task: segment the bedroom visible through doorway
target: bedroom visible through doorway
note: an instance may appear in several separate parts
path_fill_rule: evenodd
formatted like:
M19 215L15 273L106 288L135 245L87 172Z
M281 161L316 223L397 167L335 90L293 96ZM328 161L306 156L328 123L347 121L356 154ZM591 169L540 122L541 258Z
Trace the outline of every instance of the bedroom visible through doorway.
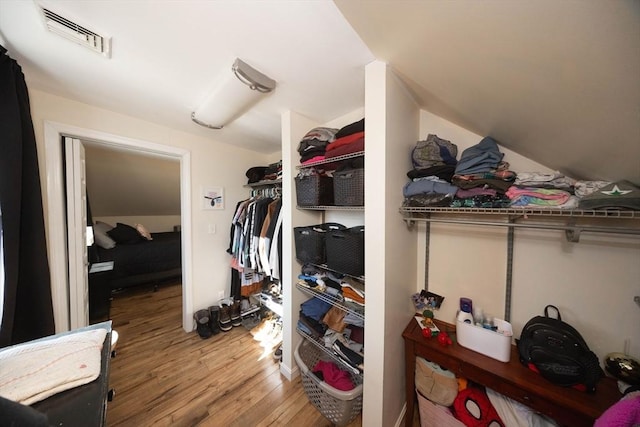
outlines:
M95 236L95 244L90 248L89 261L93 272L89 273L90 292L89 309L91 324L108 314L109 303L106 297L108 290L126 295L134 288L143 287L154 289L158 284L170 281L176 283L181 281L180 161L176 158L108 146L83 140L85 154L87 205Z
M104 133L97 131L51 122L45 122L46 159L48 175L54 178L49 180L48 192L49 198L49 237L50 245L49 252L52 269L52 289L54 304L54 316L56 320L56 331L69 330L69 288L77 285L67 280L67 267L68 263L65 232L66 228L65 219L66 204L64 200L63 176L64 160L60 153L62 136L71 136L104 148L177 161L180 166L180 223L174 225L181 230L182 286L182 328L186 331L192 331L192 312L191 265L190 243L191 239L191 211L190 152L183 149Z

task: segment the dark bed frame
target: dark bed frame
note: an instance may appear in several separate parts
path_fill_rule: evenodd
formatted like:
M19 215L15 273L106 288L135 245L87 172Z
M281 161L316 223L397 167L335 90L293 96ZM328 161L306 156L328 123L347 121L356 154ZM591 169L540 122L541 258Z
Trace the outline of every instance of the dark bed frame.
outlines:
M98 262L114 261L113 270L110 275L109 284L111 291L120 290L141 285L160 282L181 277L182 273L181 262L181 232L164 232L162 233L152 233L153 240L149 241L143 240L133 244L119 244L111 249L104 249L96 246L94 256Z

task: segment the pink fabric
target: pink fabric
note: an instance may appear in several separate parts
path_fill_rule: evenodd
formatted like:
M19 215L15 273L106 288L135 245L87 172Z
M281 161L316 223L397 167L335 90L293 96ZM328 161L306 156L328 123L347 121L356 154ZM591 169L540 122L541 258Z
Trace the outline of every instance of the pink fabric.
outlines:
M511 186L505 194L511 199L514 200L522 196L528 196L542 200L553 201L557 204L563 204L569 199L570 195L568 192L560 190L537 188L519 188L515 186Z
M335 363L319 360L313 369L313 372L322 372L324 380L327 384L341 391L347 391L355 389L348 372L341 370Z
M305 165L321 161L325 160L325 156L316 156L301 163L301 164Z
M336 157L357 152L364 151L365 141L364 137L362 137L348 144L333 148L325 154L327 158Z
M634 392L624 397L608 409L598 418L594 424L594 427L627 427L640 425L640 392Z

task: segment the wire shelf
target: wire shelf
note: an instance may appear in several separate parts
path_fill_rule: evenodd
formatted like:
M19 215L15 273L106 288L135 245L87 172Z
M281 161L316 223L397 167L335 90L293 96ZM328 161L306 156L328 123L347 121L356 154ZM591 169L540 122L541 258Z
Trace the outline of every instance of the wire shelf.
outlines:
M321 165L326 164L333 163L337 161L341 161L364 156L364 151L359 151L361 152L356 152L339 156L334 157L319 161L307 164L301 165L296 166L297 169L301 169L310 168Z
M640 211L628 210L570 210L546 208L535 209L530 207L524 208L466 208L462 207L458 208L448 207L401 207L400 212L404 214L420 214L437 213L460 214L508 215L525 216L577 217L598 218L609 218L640 219Z
M605 233L633 236L640 236L640 223L634 223L632 227L619 227L621 221L640 219L640 211L628 210L570 210L539 208L463 208L441 207L401 207L399 211L408 225L412 226L415 221L439 223L507 227L511 229L516 228L559 230L565 231L567 240L573 242L579 242L581 232ZM602 219L607 221L618 220L618 222L605 225L597 224L585 224L584 220L596 220ZM554 219L563 219L565 223L561 224L538 221L528 221L533 218ZM478 218L484 215L494 217L499 216L506 217L506 221L487 221ZM434 217L430 214L450 214L448 215ZM466 216L463 220L451 214ZM476 218L467 218L471 215Z
M301 336L305 338L316 347L331 358L333 360L351 372L359 377L359 382L362 382L362 372L358 369L351 365L345 362L337 355L333 349L326 347L322 341L310 335L298 328L295 329Z
M243 186L246 187L251 188L269 186L276 185L281 185L282 183L282 179L278 179L274 180L264 180L252 183L246 184Z
M334 297L327 294L323 292L317 291L313 289L297 283L296 287L303 292L312 297L316 297L321 300L327 303L337 307L354 316L364 321L364 307L362 312L359 312L353 309L343 302L338 300Z
M364 210L364 206L337 206L333 205L315 206L300 206L296 205L297 209L304 210L320 210L324 211L328 210L339 211L360 211Z

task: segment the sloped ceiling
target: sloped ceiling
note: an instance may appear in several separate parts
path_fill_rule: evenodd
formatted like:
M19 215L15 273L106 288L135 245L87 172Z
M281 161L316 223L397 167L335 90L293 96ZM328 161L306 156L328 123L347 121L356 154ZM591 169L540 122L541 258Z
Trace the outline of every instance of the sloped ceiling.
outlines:
M386 61L407 84L421 107L481 135L491 135L510 149L575 178L616 180L626 178L640 185L640 4L637 0L562 0L513 1L493 0L420 1L402 0L267 1L236 0L200 1L44 1L0 0L0 41L23 67L28 86L231 144L267 153L280 150L280 114L288 108L324 123L364 105L364 66L375 58ZM189 116L238 56L277 81L276 91L222 131L208 130L192 123ZM113 58L106 59L46 32L38 11L40 2L86 26L113 37Z
M339 9L378 59L388 62L410 87L423 108L481 135L491 135L503 145L523 155L575 178L617 180L625 178L640 185L640 2L633 0L599 1L595 0L479 1L394 1L336 0Z
M86 173L87 189L93 217L118 216L133 216L180 215L181 211L180 200L180 164L178 160L142 154L132 151L118 150L100 145L95 145L85 141Z

